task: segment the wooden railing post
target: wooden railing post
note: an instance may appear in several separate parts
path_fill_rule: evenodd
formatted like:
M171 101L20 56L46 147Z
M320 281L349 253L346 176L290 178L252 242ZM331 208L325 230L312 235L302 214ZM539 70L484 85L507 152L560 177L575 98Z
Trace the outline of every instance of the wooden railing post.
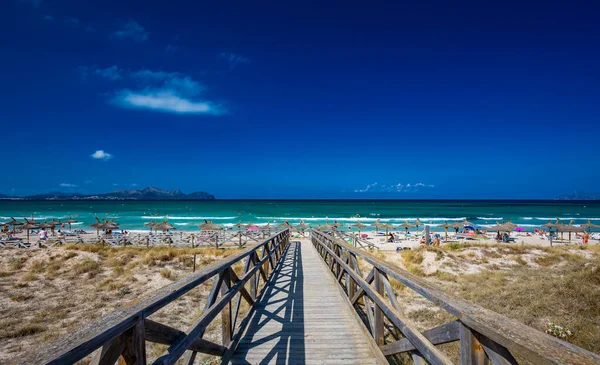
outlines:
M257 279L259 274L257 273L251 277L249 281L250 283L250 289L249 291L251 296L253 300L256 300L257 290ZM254 256L255 254L253 251L248 257L249 262L254 266L256 265L254 260Z
M222 342L223 346L228 347L232 340L233 333L232 324L232 307L230 302L226 304L221 313L222 323ZM223 282L221 286L221 296L225 296L231 287L231 276L228 268L223 271Z
M460 345L460 357L461 365L488 365L489 363L488 358L483 347L476 337L471 329L461 323L459 331Z
M382 311L376 303L373 303L374 307L374 332L373 334L375 342L380 346L384 344L384 316ZM375 267L373 268L374 274L374 287L377 293L383 296L384 294L384 287L380 271Z
M125 347L123 351L122 356L127 365L146 365L145 333L145 325L144 318L141 318L131 329L124 333L125 341Z

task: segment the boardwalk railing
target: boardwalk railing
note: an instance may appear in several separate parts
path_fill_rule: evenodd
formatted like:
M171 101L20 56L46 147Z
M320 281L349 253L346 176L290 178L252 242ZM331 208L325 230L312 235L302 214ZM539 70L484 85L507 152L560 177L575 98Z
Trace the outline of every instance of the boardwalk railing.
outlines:
M490 364L501 365L518 363L515 357L537 364L600 364L600 356L541 332L509 318L470 302L451 297L421 278L417 277L343 241L313 229L311 233L312 242L339 282L354 308L365 317L366 327L381 351L386 357L408 352L416 365L425 364L425 360L432 364L452 364L451 360L435 346L459 340L460 346L460 363L471 365ZM402 313L402 308L390 282L390 278L397 280L457 318L456 320L422 332L409 322ZM359 266L359 259L364 266L372 268L365 277Z
M145 341L169 345L168 350L157 359L153 364L173 364L187 352L184 363L192 365L198 352L219 356L229 356L244 330L257 302L264 290L259 290L261 277L265 284L281 258L289 242L289 230L285 230L271 236L261 243L232 255L160 290L155 295L129 307L117 310L58 340L54 343L40 349L21 362L31 364L70 364L84 358L98 349L90 364L114 364L120 357L127 364L146 364ZM149 316L205 282L214 278L211 290L200 318L186 332L148 319ZM222 344L216 343L202 338L209 324L221 313ZM241 299L248 303L250 308L244 319L238 324ZM245 265L239 278L232 267L239 263Z

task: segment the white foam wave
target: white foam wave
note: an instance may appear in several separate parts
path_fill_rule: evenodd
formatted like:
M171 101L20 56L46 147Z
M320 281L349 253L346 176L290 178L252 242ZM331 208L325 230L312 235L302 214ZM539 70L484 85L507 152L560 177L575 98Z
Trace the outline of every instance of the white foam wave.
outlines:
M595 221L600 221L600 218L596 217L587 218L581 217L562 217L558 218L562 221L567 220L583 220L588 221L586 220ZM542 217L535 217L536 220L543 220L547 221L550 220L555 221L556 219L556 217L552 218Z
M206 219L207 220L228 220L238 218L234 216L219 217L215 216L143 216L140 218L145 219L159 219L182 220L202 220Z
M333 221L344 222L356 222L360 220L362 222L375 222L379 218L366 218L362 217L358 218L354 217L350 218L340 217L255 217L258 219L273 221L298 221L302 220L307 221L328 221L332 223ZM423 222L430 221L461 221L466 219L466 217L394 217L392 218L383 218L379 219L382 222L403 222L406 220L410 222L418 219Z
M190 224L191 223L174 223L175 226L186 226Z
M527 220L533 220L533 217L523 217L520 219Z
M476 217L477 219L482 220L502 220L505 218L501 217Z

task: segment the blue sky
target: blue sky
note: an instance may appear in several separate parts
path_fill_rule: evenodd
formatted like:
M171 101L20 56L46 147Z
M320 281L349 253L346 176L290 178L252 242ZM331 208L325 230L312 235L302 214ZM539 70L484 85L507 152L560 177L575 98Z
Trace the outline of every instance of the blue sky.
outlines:
M600 135L600 39L599 4L590 1L508 2L265 2L121 1L5 0L0 5L1 56L0 83L1 154L5 163L0 192L18 195L51 191L102 192L150 185L187 192L205 190L221 198L547 198L576 190L600 191L597 139Z

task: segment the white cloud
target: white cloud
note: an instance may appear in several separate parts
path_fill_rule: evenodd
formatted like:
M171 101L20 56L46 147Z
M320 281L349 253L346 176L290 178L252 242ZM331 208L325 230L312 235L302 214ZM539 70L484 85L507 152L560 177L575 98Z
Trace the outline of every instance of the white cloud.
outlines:
M61 183L60 186L61 187L72 188L77 187L79 186L74 184L68 183Z
M125 39L129 38L135 40L133 41L142 42L148 40L149 34L145 29L145 28L135 21L133 20L129 20L123 24L121 28L117 31L113 33L113 36L120 39Z
M357 193L376 192L393 193L412 192L416 192L423 188L433 188L435 185L427 185L423 183L416 183L412 184L410 183L404 184L400 183L388 185L384 184L378 184L377 182L369 184L363 189L357 189L353 191Z
M144 86L151 86L162 89L175 90L180 94L191 96L195 96L205 90L204 86L190 77L181 73L173 72L155 71L145 69L134 72L130 75Z
M113 157L112 154L106 152L102 150L97 150L90 156L94 159L104 160L108 160L112 158Z
M230 69L234 68L238 65L244 63L249 63L252 61L248 58L234 53L228 52L221 52L219 56L227 61L228 64Z
M148 90L136 92L129 90L122 90L116 94L112 102L123 107L154 110L158 111L175 113L180 114L205 114L220 115L224 113L223 108L206 101L196 101L187 99L182 97L172 90Z

